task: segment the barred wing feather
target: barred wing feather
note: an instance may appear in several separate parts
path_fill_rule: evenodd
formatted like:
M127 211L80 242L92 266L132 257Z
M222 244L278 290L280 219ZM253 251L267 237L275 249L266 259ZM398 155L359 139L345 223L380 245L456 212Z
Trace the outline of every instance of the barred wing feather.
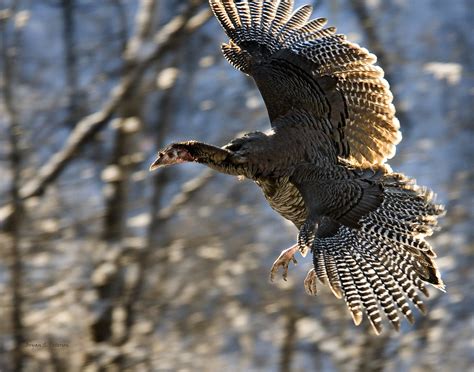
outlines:
M339 156L348 160L355 166L369 166L383 163L394 155L396 146L401 139L390 90L381 68L374 65L376 57L363 48L346 40L344 35L337 34L334 27L325 28L326 20L322 18L310 20L312 9L308 4L293 12L293 1L253 1L209 0L214 13L231 40L222 46L223 55L236 68L253 77L262 95L272 122L293 110L306 111L316 117L329 118L332 124L332 135L334 146Z

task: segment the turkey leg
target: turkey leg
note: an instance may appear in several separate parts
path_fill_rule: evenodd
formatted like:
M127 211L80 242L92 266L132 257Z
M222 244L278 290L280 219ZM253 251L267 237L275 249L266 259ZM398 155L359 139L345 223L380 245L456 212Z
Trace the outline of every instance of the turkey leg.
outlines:
M303 256L304 258L307 253L311 248L319 225L319 218L310 215L306 220L303 225L300 229L298 236L298 248Z
M299 247L297 243L289 248L282 251L279 257L275 261L272 266L270 273L270 281L273 282L275 275L278 271L280 267L283 267L283 278L286 282L287 279L289 262L293 261L294 264L298 264L294 256Z

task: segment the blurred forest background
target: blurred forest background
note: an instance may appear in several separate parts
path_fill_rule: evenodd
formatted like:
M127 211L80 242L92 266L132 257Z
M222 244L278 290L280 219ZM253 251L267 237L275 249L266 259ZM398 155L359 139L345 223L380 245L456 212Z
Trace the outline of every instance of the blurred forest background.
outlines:
M239 132L267 128L266 109L252 81L234 69L221 56L219 44L227 39L204 0L0 0L0 289L0 371L216 371L223 368L232 371L466 371L474 367L474 294L473 200L474 38L472 31L474 7L471 0L317 0L314 16L325 17L341 32L376 53L392 87L404 138L391 164L394 169L416 178L420 184L433 188L448 210L433 241L448 293L431 290L428 317L419 316L413 328L405 323L399 335L388 329L377 338L365 323L355 328L343 301L337 300L326 288L315 298L305 295L302 282L312 262L309 256L290 268L289 282L268 283L269 268L282 249L292 245L298 231L271 210L254 184L211 172L199 165L189 164L149 173L148 167L159 147L176 140L195 139L223 145Z

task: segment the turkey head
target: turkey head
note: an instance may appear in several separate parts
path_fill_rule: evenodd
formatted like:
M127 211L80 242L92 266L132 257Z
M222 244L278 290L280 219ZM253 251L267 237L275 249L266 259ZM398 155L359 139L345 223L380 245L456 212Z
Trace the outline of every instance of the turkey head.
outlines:
M196 158L191 154L189 146L181 143L176 143L170 145L164 149L159 152L158 156L150 166L150 170L154 170L163 167L171 165L178 164L185 162L189 162L196 161Z

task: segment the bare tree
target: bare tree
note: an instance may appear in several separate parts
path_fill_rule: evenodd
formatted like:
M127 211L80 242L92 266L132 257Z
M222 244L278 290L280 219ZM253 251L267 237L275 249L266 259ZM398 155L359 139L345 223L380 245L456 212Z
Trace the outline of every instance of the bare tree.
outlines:
M10 148L10 154L9 158L11 175L10 196L12 203L12 214L8 225L4 226L4 230L10 235L11 243L11 267L10 271L12 300L11 315L12 332L14 341L14 350L12 356L12 369L16 371L23 371L24 360L23 345L24 341L23 304L22 290L23 284L23 270L21 246L21 229L25 213L22 199L19 192L21 183L22 155L20 147L21 135L21 128L14 102L14 79L15 73L14 68L15 48L19 46L14 44L16 31L11 25L11 21L15 14L18 2L14 1L9 7L3 10L3 17L0 17L0 45L2 60L2 90L3 104L8 125L8 137Z

